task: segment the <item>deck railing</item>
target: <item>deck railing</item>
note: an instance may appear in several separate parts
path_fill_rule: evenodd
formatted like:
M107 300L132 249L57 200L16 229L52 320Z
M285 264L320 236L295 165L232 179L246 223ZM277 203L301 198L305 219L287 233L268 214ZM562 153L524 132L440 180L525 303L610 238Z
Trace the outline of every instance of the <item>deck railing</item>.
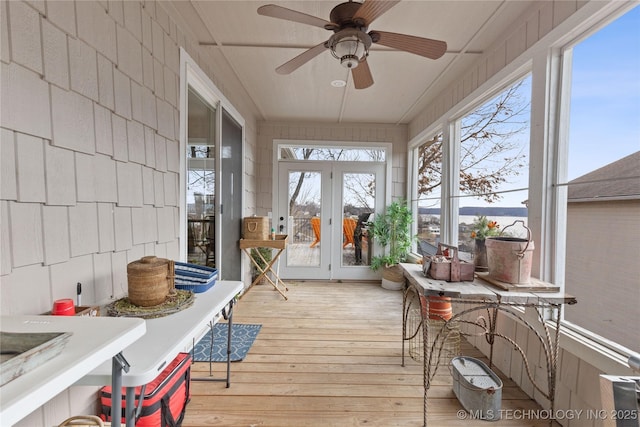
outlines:
M310 217L305 218L291 218L291 224L292 228L291 232L291 236L289 236L290 241L294 243L310 242L314 242L314 234L310 222Z

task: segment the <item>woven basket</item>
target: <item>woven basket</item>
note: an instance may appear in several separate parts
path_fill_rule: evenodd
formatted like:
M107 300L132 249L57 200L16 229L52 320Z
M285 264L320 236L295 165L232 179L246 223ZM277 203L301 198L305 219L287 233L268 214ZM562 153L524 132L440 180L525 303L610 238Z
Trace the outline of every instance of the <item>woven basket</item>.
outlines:
M92 415L77 415L79 416L74 416L67 419L60 424L59 427L108 427L112 426L112 422L102 421L99 417ZM125 423L120 426L124 427Z
M258 217L254 216L252 217L245 217L243 220L243 238L249 240L269 240L269 217Z
M128 283L128 297L130 302L135 305L143 307L148 307L162 304L166 299L170 291L174 286L174 265L173 261L152 256L148 256L127 265Z
M403 269L397 264L389 267L385 267L382 271L382 277L387 280L394 282L404 282Z

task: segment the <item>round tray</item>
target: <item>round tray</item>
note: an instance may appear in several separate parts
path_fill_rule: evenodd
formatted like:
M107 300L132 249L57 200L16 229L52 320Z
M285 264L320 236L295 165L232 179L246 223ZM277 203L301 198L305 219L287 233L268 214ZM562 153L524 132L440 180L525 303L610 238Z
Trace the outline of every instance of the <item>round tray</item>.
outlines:
M192 305L194 300L194 292L185 290L175 290L175 293L170 293L163 303L158 305L147 307L136 306L131 303L128 298L122 298L106 306L107 315L114 317L137 317L145 319L149 319L163 317L180 311Z

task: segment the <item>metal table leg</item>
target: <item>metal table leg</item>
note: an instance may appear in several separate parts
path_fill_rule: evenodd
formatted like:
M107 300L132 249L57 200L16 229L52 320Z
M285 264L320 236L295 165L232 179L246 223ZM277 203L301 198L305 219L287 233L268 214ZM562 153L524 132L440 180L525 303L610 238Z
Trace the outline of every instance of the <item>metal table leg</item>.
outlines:
M226 376L225 378L212 378L212 360L209 361L210 373L210 377L191 378L191 381L208 381L217 382L226 381L226 388L230 388L230 379L231 373L230 373L232 345L232 329L233 311L235 303L233 298L229 303L228 308L222 310L223 318L228 321L227 346ZM214 336L214 322L213 319L210 323L210 330L212 346L213 346Z
M122 372L128 372L130 367L129 364L121 353L117 353L112 359L112 399L111 417L113 421L115 419L118 424L121 422L122 412Z

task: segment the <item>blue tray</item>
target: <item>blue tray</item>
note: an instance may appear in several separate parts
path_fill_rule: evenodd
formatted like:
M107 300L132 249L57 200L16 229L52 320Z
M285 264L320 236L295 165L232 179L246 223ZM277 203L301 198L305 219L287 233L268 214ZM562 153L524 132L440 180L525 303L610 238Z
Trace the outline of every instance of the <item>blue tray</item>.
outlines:
M215 278L205 283L201 282L183 281L177 277L174 281L175 287L177 289L191 291L195 293L200 293L204 292L208 290L215 285L216 281Z
M195 293L202 293L214 286L218 276L218 272L216 268L209 267L193 264L175 262L175 277L174 281L176 289L193 291Z
M217 277L218 273L217 269L215 268L192 264L177 262L175 262L175 272L176 276L180 276L183 278L189 278L195 281L202 282L206 282L212 279Z

